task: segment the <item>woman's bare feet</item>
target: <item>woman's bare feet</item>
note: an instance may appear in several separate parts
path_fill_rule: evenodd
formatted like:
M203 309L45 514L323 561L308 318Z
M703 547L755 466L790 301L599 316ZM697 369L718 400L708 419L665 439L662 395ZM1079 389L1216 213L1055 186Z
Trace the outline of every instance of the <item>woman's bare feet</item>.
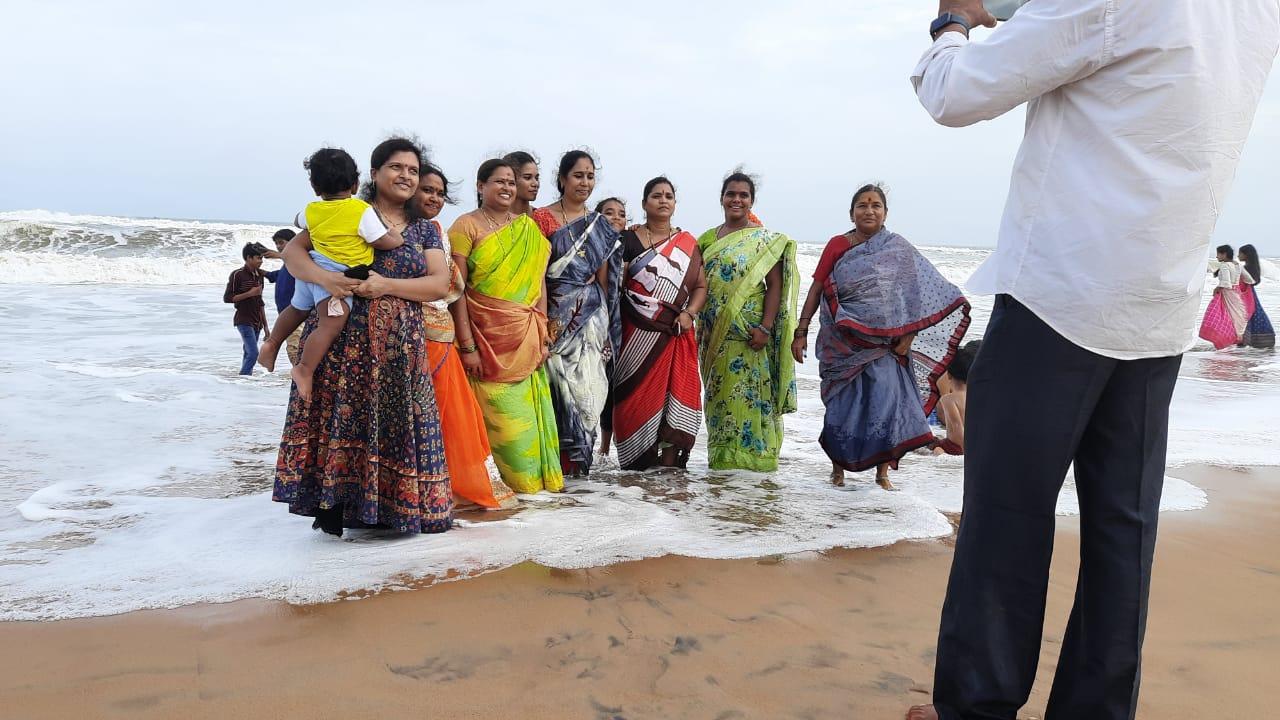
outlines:
M291 371L291 377L297 389L299 397L306 403L311 402L313 371L305 365L295 365Z
M269 372L273 372L280 348L278 344L268 338L261 344L257 363L263 367Z
M933 705L924 705L911 707L905 716L905 720L939 720L939 716L935 710Z
M878 473L876 479L876 483L883 489L887 491L896 491L897 489L890 481L887 473Z
M843 469L839 467L833 467L830 477L832 484L837 487L845 487L845 473Z

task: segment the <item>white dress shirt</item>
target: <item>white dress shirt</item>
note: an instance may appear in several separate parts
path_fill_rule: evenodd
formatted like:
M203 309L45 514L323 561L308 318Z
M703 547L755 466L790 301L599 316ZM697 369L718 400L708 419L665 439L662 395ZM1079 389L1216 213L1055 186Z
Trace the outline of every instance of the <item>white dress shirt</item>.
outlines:
M1231 184L1280 40L1280 0L1032 0L982 42L969 42L961 32L944 32L922 57L911 78L921 103L940 124L958 127L993 118L1028 102L1025 135L1014 166L996 249L966 285L975 294L1009 293L1069 341L1096 353L1120 359L1173 356L1192 347L1210 237Z

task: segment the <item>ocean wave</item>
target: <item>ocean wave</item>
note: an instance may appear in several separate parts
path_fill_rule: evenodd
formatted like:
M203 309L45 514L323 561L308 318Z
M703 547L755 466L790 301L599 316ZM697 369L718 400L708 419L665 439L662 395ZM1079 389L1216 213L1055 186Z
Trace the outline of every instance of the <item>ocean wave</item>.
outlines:
M38 224L62 227L84 227L143 228L179 230L196 228L214 232L231 232L241 230L254 230L276 227L261 223L151 218L131 218L127 217L74 214L40 209L35 210L0 211L0 223Z
M0 212L0 284L75 284L194 285L221 284L240 263L241 247L251 241L270 246L270 237L280 227L275 225L78 215L36 210Z

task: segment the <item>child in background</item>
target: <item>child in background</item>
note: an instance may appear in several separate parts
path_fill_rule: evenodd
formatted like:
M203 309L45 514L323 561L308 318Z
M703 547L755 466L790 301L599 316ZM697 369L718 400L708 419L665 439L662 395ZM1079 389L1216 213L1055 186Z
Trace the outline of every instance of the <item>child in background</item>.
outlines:
M974 340L959 349L943 375L948 389L938 402L937 411L938 420L946 430L946 437L938 439L934 445L933 454L964 455L964 429L967 394L967 380L973 363L981 344L981 340Z
M240 375L252 375L253 366L258 355L258 336L268 330L264 304L261 296L264 286L264 277L261 268L266 248L256 243L247 243L242 250L243 266L231 273L224 291L223 302L234 304L235 308L233 322L244 344Z
M323 269L344 273L351 277L367 277L368 267L373 260L373 249L390 250L403 245L403 239L396 231L389 230L372 207L354 196L358 188L359 172L352 157L342 149L324 148L313 154L303 165L309 171L312 188L322 200L310 203L296 218L295 225L309 232L313 249L309 256ZM280 347L292 332L304 322L312 309L323 302L317 326L306 338L300 360L292 369L291 375L301 398L309 403L315 369L345 325L353 301L348 297L344 302L334 298L320 285L296 279L294 295L289 308L279 315L275 329L263 344L258 361L269 371L273 370Z

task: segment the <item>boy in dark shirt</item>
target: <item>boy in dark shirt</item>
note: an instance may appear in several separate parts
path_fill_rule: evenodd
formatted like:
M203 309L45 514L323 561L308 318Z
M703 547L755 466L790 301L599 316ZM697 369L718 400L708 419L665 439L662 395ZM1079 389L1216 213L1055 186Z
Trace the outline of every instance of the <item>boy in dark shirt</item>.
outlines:
M249 243L241 250L245 265L231 274L224 292L224 301L235 304L235 312L233 323L240 335L243 343L243 356L240 375L251 375L258 355L258 339L260 334L269 332L262 295L264 287L264 277L261 267L266 248L256 243Z

